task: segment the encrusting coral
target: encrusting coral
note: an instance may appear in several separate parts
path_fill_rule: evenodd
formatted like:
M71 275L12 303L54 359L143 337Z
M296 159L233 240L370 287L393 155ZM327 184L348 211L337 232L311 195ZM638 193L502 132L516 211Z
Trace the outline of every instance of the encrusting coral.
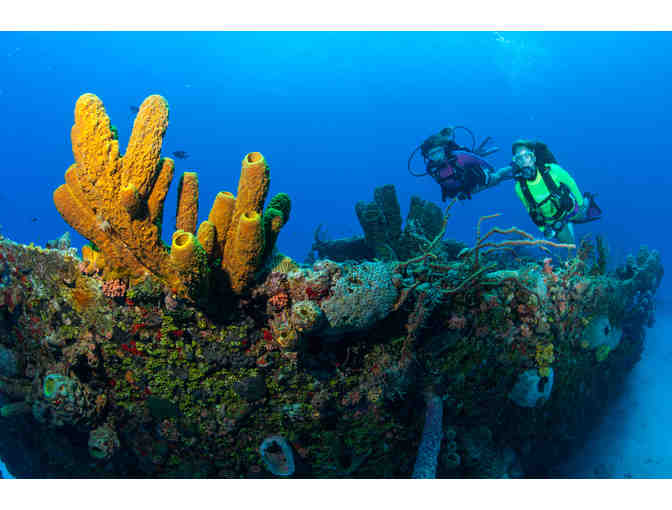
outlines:
M237 198L230 193L218 193L208 218L197 230L198 206L198 181L196 173L186 171L180 180L175 230L169 250L161 239L163 206L174 172L174 161L160 156L162 142L168 123L168 104L162 96L152 95L143 102L136 117L126 153L120 156L118 140L100 99L92 94L84 94L78 99L75 109L75 121L71 135L75 162L65 173L65 183L54 191L54 202L61 215L73 228L94 244L82 250L88 273L101 270L104 279L128 279L131 284L139 282L148 274L158 276L179 294L196 297L206 291L213 260L221 259L220 268L227 274L230 287L235 293L244 292L267 254L271 253L278 233L289 217L290 201L287 195L279 194L272 200L265 214L263 208L270 182L268 164L258 151L246 155L243 161Z

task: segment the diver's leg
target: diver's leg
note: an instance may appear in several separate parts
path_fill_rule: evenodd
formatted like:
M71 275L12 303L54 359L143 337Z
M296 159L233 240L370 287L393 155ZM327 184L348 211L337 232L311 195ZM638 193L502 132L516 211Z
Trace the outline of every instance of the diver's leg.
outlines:
M574 232L572 223L568 223L557 233L556 238L560 243L570 244L574 243Z

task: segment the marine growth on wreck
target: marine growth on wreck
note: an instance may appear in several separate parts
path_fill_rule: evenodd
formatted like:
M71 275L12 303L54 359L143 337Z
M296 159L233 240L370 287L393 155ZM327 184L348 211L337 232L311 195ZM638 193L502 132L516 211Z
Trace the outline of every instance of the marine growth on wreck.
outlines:
M44 248L0 239L0 433L7 438L0 447L0 456L17 477L516 477L540 475L581 436L587 419L606 403L641 355L646 328L654 319L653 297L664 273L658 252L642 247L615 271L608 271L604 240L585 238L576 247L537 239L519 228L494 226L496 214L477 221L477 235L470 247L450 239L450 212L414 196L405 223L392 184L374 190L374 203L359 202L356 211L364 236L327 242L318 233L310 261L302 264L277 251L276 240L290 217L290 196L281 192L267 201L271 171L263 153L251 152L243 158L237 193L219 192L205 221L198 223L199 194L197 174L187 172L179 178L176 223L169 247L162 240L164 201L174 175L173 160L161 156L161 142L167 127L168 105L162 96L149 96L141 105L124 155L100 98L88 93L77 100L72 137L74 161L54 195L55 207L69 225L91 242L79 254L65 237Z

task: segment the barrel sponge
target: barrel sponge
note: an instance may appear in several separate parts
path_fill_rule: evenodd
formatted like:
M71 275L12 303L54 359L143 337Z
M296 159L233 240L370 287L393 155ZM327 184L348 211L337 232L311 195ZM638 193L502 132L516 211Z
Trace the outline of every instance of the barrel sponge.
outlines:
M398 291L392 282L393 264L381 262L367 262L350 266L342 266L343 273L338 277L330 288L330 295L318 304L325 314L327 322L327 328L323 331L323 335L340 335L344 333L366 330L372 327L377 321L381 320L391 313L398 298Z
M259 452L266 469L274 475L286 477L294 474L295 468L294 455L291 447L285 438L280 436L271 436L264 439L259 448Z
M195 233L198 215L198 201L199 195L198 178L196 172L184 172L180 180L178 187L178 198L175 229L187 232Z
M401 227L402 223L401 212L394 185L389 184L374 189L374 202L378 205L384 216L387 224L387 236L389 240L396 240L401 234Z
M258 212L250 211L243 214L239 219L235 235L227 244L232 246L231 255L224 262L227 267L232 290L237 294L242 293L253 276L258 267L264 245L262 218Z

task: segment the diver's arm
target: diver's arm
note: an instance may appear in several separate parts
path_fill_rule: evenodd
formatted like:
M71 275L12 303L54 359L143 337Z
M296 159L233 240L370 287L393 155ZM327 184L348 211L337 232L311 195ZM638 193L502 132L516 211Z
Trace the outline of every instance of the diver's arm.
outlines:
M512 166L506 166L495 171L491 173L485 172L486 180L484 184L478 185L472 193L477 193L486 189L496 186L504 180L514 179Z
M584 197L575 181L567 171L558 165L553 165L552 169L557 177L557 181L564 183L569 189L571 194L575 200L579 208L583 207Z
M487 184L489 186L493 186L498 184L504 180L510 180L514 179L513 170L512 166L507 166L497 170L491 174L489 180Z

